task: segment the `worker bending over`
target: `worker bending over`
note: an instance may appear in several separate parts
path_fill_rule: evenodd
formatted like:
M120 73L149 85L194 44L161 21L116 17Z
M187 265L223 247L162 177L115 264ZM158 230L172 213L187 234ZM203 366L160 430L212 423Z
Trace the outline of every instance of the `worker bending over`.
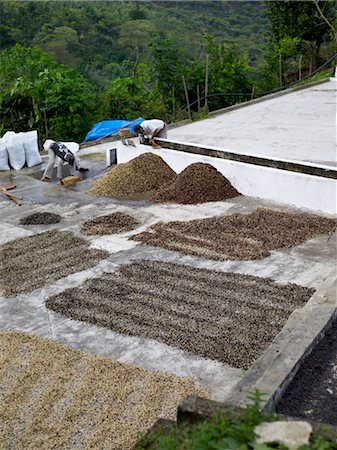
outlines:
M49 181L52 177L54 168L55 160L57 161L57 177L60 181L61 184L63 184L63 165L67 162L70 167L70 171L71 175L75 175L75 171L85 171L89 169L82 167L80 161L71 151L65 144L48 139L45 142L43 146L48 153L49 160L41 179L41 181Z
M153 148L159 147L154 140L155 137L163 138L167 138L167 126L165 122L159 119L154 119L150 120L145 120L138 125L134 125L134 132L142 137L145 135L149 137L149 141Z

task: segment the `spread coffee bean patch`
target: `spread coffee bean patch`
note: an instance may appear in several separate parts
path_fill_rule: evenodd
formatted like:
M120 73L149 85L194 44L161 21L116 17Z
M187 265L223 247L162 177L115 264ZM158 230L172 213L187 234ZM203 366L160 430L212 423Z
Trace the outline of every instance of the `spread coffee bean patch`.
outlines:
M337 224L336 220L309 214L289 213L268 209L260 208L250 214L237 214L190 221L181 221L165 223L160 222L153 225L145 231L130 238L152 246L156 246L186 254L208 259L221 261L228 260L252 260L264 258L270 255L270 250L293 247L303 243L309 239L334 232Z
M136 219L129 215L119 212L107 215L96 217L92 219L86 221L82 226L82 230L85 234L94 235L104 235L109 234L120 233L133 230L135 228L140 224Z
M208 393L200 389L193 378L182 378L166 373L153 373L128 364L67 348L57 343L24 333L10 332L0 332L0 344L2 356L2 369L0 376L2 398L1 407L1 448L16 449L107 449L130 450L139 439L139 433L144 433L160 418L175 420L178 404L189 395L206 397Z
M11 296L30 292L36 289L52 283L61 278L96 265L99 261L110 255L106 251L89 248L90 243L84 239L76 236L72 233L67 231L57 231L53 230L39 234L14 240L6 243L0 246L0 289L3 289L6 296Z
M55 224L60 222L61 220L61 216L57 214L46 212L42 212L38 213L34 213L25 217L21 219L19 223L22 225L30 225L49 224Z
M69 289L46 300L47 307L65 316L105 327L120 333L153 339L201 356L221 361L235 367L247 369L268 346L282 328L292 311L304 305L314 291L294 284L282 285L267 279L238 274L217 272L155 261L142 261L122 267L118 273L106 274L99 278L87 280L81 288Z

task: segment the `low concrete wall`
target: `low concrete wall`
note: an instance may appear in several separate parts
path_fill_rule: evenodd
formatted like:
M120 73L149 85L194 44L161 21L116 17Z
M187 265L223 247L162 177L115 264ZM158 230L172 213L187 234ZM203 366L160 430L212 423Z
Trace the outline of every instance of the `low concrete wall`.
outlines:
M179 173L189 165L196 162L210 163L226 177L238 191L245 195L273 201L331 215L337 215L337 183L335 179L300 173L289 170L282 170L271 167L264 167L256 164L252 164L180 151L162 148L153 150L150 146L142 145L137 145L137 147L125 146L120 142L116 143L118 163L124 163L146 152L153 152L161 156L172 169Z

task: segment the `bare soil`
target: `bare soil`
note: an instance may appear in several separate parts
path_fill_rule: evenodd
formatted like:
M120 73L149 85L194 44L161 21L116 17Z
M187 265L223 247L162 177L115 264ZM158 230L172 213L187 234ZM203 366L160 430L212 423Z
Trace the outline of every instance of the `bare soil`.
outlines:
M331 328L323 338L307 357L297 373L277 406L277 412L291 416L319 422L323 422L328 424L337 425L337 322L334 322Z
M215 168L212 165L203 163L195 163L190 165L172 180L160 188L150 197L150 201L156 203L165 202L183 204L194 204L225 200L240 195L239 193L223 175Z
M83 449L122 450L130 449L136 442L141 432L146 432L159 418L176 419L177 405L189 395L207 396L206 392L198 388L194 380L164 373L154 373L123 363L91 355L64 347L57 343L27 334L14 332L0 332L1 363L0 380L2 399L0 406L1 421L0 434L1 448L20 450Z
M82 230L85 234L94 235L104 235L109 234L120 233L133 230L135 228L140 224L133 216L119 212L107 215L96 217L92 219L86 221L82 226Z
M130 238L148 245L156 246L186 254L213 260L251 260L260 259L268 256L272 250L295 246L317 236L329 234L336 230L337 220L314 215L294 213L287 213L270 209L260 208L250 214L236 214L198 220L163 223L163 222L156 223L147 230Z
M76 236L70 232L53 230L39 234L14 240L6 243L0 246L0 288L3 289L6 296L11 296L29 292L52 283L61 278L88 268L93 266L110 254L106 251L89 248L90 243L84 239Z
M42 212L38 213L34 213L27 216L21 219L19 222L22 225L30 225L49 224L55 224L60 222L62 218L60 215L52 213L46 212Z
M231 273L222 273L155 261L143 261L122 267L119 273L107 274L99 278L87 280L81 288L69 289L58 295L50 297L46 302L47 307L68 317L109 328L117 332L154 339L198 355L217 360L239 368L247 369L263 352L282 328L292 311L304 305L315 291L292 284L284 285L278 284L269 279Z

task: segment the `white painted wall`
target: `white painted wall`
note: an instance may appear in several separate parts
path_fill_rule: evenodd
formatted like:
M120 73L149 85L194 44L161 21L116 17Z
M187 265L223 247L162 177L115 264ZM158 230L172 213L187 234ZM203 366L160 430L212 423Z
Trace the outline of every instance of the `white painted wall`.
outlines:
M124 163L146 152L152 152L159 155L173 170L179 173L192 163L201 162L211 164L224 175L239 192L245 195L273 201L331 215L337 215L337 181L332 179L265 167L193 154L161 148L155 151L148 146L137 144L137 147L123 146L121 142L116 142L118 163Z

